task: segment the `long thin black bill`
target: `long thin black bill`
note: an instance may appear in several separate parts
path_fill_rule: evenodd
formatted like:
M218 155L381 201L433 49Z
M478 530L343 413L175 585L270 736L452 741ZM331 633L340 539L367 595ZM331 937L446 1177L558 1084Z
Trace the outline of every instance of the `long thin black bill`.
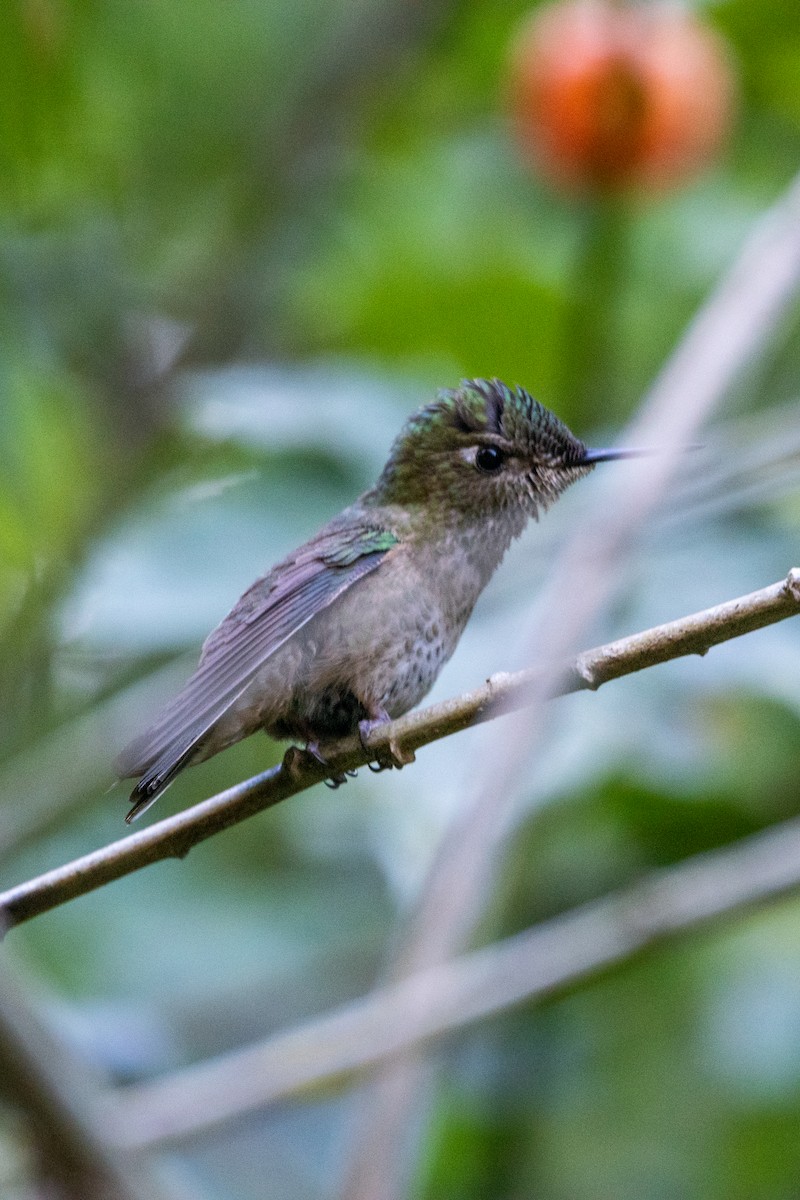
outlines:
M587 449L581 461L581 465L610 461L643 457L653 455L656 451L645 449Z

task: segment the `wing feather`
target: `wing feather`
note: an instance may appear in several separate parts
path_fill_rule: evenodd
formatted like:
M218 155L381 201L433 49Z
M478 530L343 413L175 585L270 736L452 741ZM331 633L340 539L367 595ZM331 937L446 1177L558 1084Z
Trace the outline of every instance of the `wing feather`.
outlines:
M198 667L176 698L167 706L153 725L121 752L116 762L120 777L142 775L131 797L137 802L128 819L144 811L190 759L198 743L246 689L265 662L299 630L369 572L374 571L398 539L387 531L358 526L347 530L335 529L318 537L251 587L206 641Z

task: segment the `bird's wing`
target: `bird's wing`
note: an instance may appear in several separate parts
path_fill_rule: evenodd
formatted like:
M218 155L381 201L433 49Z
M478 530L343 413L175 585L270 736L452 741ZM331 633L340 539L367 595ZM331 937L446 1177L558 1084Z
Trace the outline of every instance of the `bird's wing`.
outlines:
M287 640L364 576L374 571L399 539L389 531L360 525L323 533L284 561L250 588L205 643L198 668L152 726L120 753L116 764L120 778L142 775L130 798L135 802L127 821L139 815L157 798L191 757L201 739L239 697L265 663Z

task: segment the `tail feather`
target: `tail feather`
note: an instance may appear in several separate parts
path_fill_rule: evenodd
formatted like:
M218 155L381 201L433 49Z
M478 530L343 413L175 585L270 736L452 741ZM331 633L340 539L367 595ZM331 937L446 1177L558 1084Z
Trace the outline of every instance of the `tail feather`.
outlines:
M165 766L162 759L147 768L132 791L130 797L133 806L125 817L126 823L130 824L146 812L172 783L183 768L187 766L196 751L196 744L193 743L178 757L172 762Z
M117 757L116 766L120 778L140 778L130 795L133 806L125 818L126 823L130 824L144 813L170 785L181 771L196 759L208 729L208 722L200 721L188 730L184 730L165 745L154 736L154 730L158 730L159 725L154 726L132 741Z

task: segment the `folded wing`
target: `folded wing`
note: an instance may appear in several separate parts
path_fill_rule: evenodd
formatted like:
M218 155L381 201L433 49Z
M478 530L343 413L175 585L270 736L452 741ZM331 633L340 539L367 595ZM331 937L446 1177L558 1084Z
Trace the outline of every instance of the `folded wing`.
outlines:
M116 765L120 777L142 776L131 796L134 806L126 818L129 823L147 809L193 756L203 738L245 690L268 659L317 614L329 606L366 575L376 569L398 540L390 531L359 525L331 530L306 545L251 587L206 641L198 667L178 696L165 708L153 725L120 753Z

